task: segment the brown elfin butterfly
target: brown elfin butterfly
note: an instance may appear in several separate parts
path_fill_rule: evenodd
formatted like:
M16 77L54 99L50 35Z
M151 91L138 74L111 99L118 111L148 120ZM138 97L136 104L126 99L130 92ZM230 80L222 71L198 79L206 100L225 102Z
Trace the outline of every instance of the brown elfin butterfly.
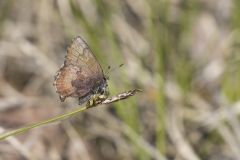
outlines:
M83 103L90 100L92 95L103 95L107 98L108 93L107 88L107 80L100 65L85 41L79 36L75 37L67 49L67 54L66 54L63 66L59 69L55 76L54 84L56 91L59 95L60 99L62 102L68 97L75 97L79 99L79 104Z

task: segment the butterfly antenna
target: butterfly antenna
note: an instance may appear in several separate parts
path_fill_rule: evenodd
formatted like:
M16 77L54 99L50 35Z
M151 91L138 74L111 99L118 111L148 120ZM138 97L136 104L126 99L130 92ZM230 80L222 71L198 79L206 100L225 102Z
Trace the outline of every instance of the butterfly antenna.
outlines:
M123 66L125 64L121 64L117 66L116 66L113 68L110 67L112 66L108 66L108 72L107 70L106 74L108 78L109 73Z

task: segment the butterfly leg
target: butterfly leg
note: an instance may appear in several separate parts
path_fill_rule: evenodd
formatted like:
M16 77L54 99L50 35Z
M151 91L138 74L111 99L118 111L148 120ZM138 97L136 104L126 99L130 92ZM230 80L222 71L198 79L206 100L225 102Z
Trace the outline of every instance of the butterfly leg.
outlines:
M94 94L94 96L93 94L89 100L88 99L87 106L88 108L93 107L97 104L101 103L103 101L107 98L107 95L101 94Z
M92 99L89 99L87 102L86 106L88 107L86 108L89 108L93 107L93 103L94 103Z
M66 98L65 96L60 95L59 97L62 103L63 102L64 102Z

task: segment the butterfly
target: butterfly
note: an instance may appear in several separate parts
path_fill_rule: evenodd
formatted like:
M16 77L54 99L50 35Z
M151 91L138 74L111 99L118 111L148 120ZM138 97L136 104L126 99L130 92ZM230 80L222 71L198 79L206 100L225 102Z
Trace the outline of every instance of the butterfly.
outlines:
M85 102L90 101L92 97L96 96L96 95L104 99L106 99L108 95L108 90L107 79L103 72L101 67L96 58L85 41L79 35L73 39L71 43L67 49L67 53L65 57L64 63L60 69L59 69L54 77L54 82L53 84L56 89L56 91L59 95L61 101L63 102L68 97L75 97L79 99L79 104L83 104Z

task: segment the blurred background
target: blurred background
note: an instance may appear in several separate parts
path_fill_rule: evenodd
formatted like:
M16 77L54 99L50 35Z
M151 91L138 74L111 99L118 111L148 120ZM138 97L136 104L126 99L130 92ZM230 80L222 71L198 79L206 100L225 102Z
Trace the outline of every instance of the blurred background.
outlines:
M36 1L28 0L0 0L0 132L14 129L58 115L79 107L77 100L69 98L62 104L52 84L56 72L63 63L67 46L75 36L80 35L86 40L106 73L108 66L116 67L123 62L124 66L110 73L109 87L111 95L136 88L141 88L143 92L123 101L106 106L94 108L62 122L44 126L0 142L0 159L9 160L134 160L240 160L240 104L239 100L240 94L240 0L234 0L98 0L40 0Z

